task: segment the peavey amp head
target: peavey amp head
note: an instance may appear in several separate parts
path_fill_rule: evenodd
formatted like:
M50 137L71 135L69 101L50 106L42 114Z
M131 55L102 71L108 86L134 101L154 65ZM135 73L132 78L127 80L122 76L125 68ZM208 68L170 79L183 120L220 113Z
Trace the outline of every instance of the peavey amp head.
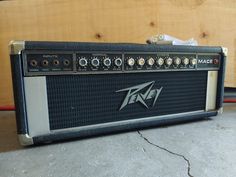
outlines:
M227 50L221 47L184 46L133 44L91 43L14 41L10 44L12 72L18 132L20 141L23 145L28 145L89 136L136 129L203 118L217 115L222 108L224 77L224 68Z

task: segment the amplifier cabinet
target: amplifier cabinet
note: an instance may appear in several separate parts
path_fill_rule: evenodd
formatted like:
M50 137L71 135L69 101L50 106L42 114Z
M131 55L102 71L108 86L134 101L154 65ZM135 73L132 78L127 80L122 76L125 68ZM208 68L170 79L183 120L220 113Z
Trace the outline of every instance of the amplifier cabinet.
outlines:
M200 119L217 115L222 109L224 81L224 69L227 53L226 48L218 47L192 46L179 46L146 44L104 43L60 42L14 41L10 43L10 54L11 62L18 135L22 145L45 143L74 138L78 138L150 127L167 124Z

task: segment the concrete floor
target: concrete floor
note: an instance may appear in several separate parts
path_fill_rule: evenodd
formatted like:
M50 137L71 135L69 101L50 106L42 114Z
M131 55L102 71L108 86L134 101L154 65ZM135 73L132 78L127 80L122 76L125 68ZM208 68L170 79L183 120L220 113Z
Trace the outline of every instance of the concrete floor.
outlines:
M225 106L223 115L210 119L184 124L152 129L113 135L54 144L36 147L22 148L18 143L16 136L16 132L14 116L14 112L0 112L0 177L50 177L54 176L59 177L81 176L92 177L186 177L190 176L199 177L236 177L236 104L229 104Z

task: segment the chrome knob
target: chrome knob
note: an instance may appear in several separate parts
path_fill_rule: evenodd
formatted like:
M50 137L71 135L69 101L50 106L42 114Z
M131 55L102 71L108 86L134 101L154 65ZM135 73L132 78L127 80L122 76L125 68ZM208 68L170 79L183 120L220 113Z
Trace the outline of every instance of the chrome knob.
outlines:
M111 64L111 59L110 58L106 58L103 60L103 64L107 67L109 67Z
M171 65L173 61L172 58L167 58L165 61L166 65L170 66Z
M178 66L181 62L181 59L177 57L177 58L174 59L174 64Z
M127 61L127 62L129 66L133 66L135 64L135 60L133 58L129 58Z
M140 58L141 59L138 59L137 63L139 64L137 65L143 66L145 63L145 59L144 58Z
M162 66L164 63L164 59L162 58L158 58L157 61L157 65Z
M183 64L186 65L190 64L189 63L189 59L188 58L184 58L183 60Z
M93 58L91 61L92 66L97 67L99 66L100 62L98 58Z
M122 65L122 59L120 58L116 58L114 62L115 62L115 65L119 67L120 66Z
M194 58L190 60L190 64L192 65L196 65L197 63L197 59Z
M150 66L154 65L155 61L153 58L149 58L147 61L148 65Z
M83 58L82 58L80 59L79 60L79 65L83 67L87 66L87 59Z

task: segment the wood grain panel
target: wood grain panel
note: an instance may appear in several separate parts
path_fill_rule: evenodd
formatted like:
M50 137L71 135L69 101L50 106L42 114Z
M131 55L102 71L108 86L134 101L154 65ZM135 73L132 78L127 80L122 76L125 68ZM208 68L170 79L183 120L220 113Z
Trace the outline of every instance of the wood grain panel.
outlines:
M235 69L236 53L236 27L235 23L236 15L236 0L227 0L223 1L217 0L125 0L115 0L69 0L17 0L15 1L0 1L0 87L0 105L9 105L13 104L12 88L11 82L10 65L8 53L8 44L10 40L44 40L67 41L123 42L133 42L144 43L147 37L159 33L166 33L183 39L187 39L193 37L197 39L201 45L222 45L229 48L229 58L227 63L226 86L236 86L236 73Z

